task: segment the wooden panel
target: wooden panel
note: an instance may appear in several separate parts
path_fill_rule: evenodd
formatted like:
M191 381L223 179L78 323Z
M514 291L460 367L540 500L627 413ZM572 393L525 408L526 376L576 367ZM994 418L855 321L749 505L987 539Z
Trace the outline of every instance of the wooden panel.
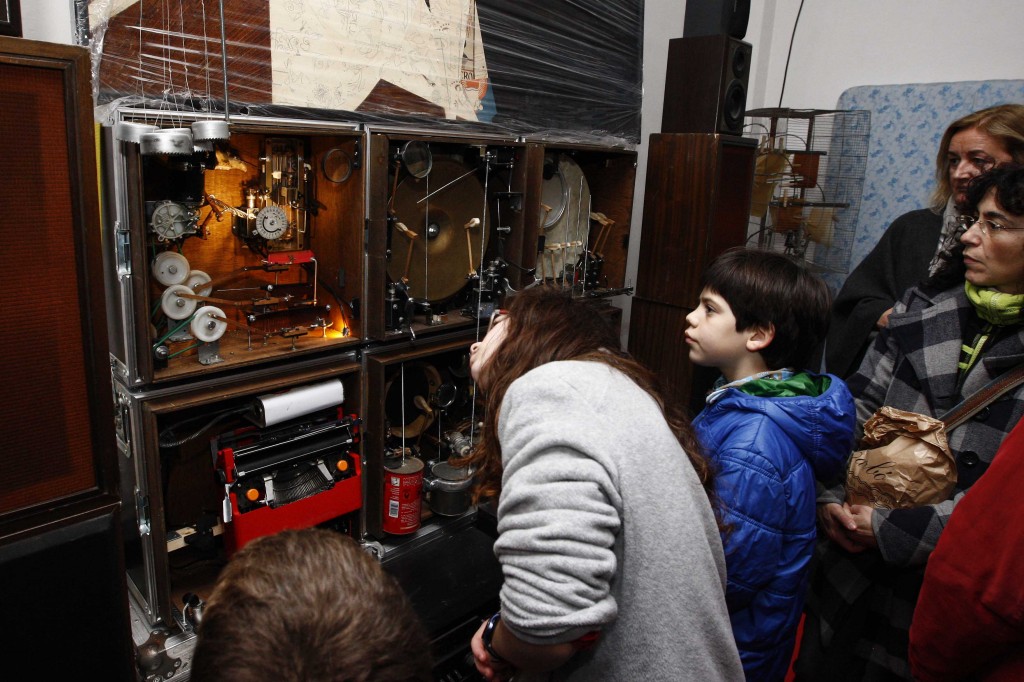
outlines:
M651 136L636 292L638 296L679 306L693 306L697 300L701 275L711 260L728 247L744 244L751 196L755 141L712 134L657 134Z
M592 201L591 210L602 213L615 222L609 228L600 245L600 253L604 260L602 271L603 279L599 286L613 289L625 286L625 276L635 183L636 167L636 154L630 153L611 153L591 161L584 161L581 165L590 187ZM601 224L591 221L591 248L601 232Z
M59 675L58 670L71 668L84 679L121 680L125 682L137 679L131 642L124 568L120 558L119 507L115 500L103 507L81 513L59 528L52 528L5 546L0 555L0 581L5 587L0 593L0 626L4 633L4 664L12 678L40 679Z
M719 373L714 370L693 365L689 359L683 335L687 326L685 317L693 309L633 297L630 320L629 349L632 355L646 366L654 370L667 399L685 406L693 416L703 408L704 397Z
M38 510L82 496L112 491L116 475L113 445L110 375L106 362L106 337L98 199L87 50L4 37L0 41L0 80L5 84L0 97L0 150L7 172L0 189L0 205L11 229L0 253L0 273L4 294L0 327L0 372L9 386L2 401L4 455L0 459L0 515Z
M657 134L651 136L642 235L638 265L636 294L633 298L628 349L662 378L670 395L696 412L703 406L703 396L718 372L691 366L683 339L686 315L698 301L702 274L718 254L745 241L752 187L755 141L712 134Z

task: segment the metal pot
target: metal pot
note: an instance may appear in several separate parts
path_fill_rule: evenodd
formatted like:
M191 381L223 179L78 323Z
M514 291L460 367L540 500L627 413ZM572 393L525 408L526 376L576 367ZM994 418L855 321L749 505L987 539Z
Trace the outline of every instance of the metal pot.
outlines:
M436 462L431 465L429 474L425 475L423 483L425 489L428 493L428 505L435 514L445 516L459 516L467 512L471 505L471 495L470 491L473 481L472 471L465 467L456 467L446 462Z

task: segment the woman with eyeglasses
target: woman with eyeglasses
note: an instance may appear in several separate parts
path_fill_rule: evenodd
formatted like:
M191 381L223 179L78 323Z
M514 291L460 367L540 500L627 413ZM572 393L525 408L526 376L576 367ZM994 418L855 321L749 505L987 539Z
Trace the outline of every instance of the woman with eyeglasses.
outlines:
M906 290L922 281L938 268L938 251L956 229L956 221L963 212L967 186L973 178L1000 164L1011 162L1024 163L1024 104L1005 104L974 112L952 123L942 136L936 160L936 188L929 208L909 212L897 218L889 227L874 248L850 274L835 299L825 349L826 371L845 378L856 371L875 334L886 325L894 304Z
M604 680L738 680L744 678L725 603L725 561L712 499L712 473L687 421L658 395L651 373L619 349L618 336L592 303L540 285L508 297L508 310L495 313L485 338L471 347L470 370L485 398L486 409L479 447L467 459L477 469L475 498L497 500L498 537L494 549L504 574L500 611L480 626L471 643L476 665L485 678Z
M990 382L1024 363L1024 166L1009 163L976 178L966 190L967 215L958 222L957 245L943 254L939 269L923 285L910 289L897 305L848 386L855 397L859 426L883 404L938 418ZM821 545L807 603L805 629L796 668L798 680L869 680L912 679L907 656L908 633L925 565L957 503L987 469L1003 439L1024 414L1024 385L1018 385L946 435L957 466L958 480L949 500L910 509L887 510L847 504L843 484L819 492L818 517L828 541Z

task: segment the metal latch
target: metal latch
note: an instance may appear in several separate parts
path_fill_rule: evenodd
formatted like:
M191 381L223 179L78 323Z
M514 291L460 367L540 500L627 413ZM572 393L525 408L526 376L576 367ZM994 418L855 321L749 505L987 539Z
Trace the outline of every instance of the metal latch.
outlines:
M115 221L114 231L115 237L115 250L117 273L120 280L131 275L131 259L130 234L127 229L122 229L120 221Z
M139 488L135 488L136 517L138 521L140 536L148 536L151 532L151 522L149 516L149 510L148 497L143 494Z
M131 416L129 403L126 397L115 390L114 420L115 430L115 434L118 442L118 446L126 458L131 458Z

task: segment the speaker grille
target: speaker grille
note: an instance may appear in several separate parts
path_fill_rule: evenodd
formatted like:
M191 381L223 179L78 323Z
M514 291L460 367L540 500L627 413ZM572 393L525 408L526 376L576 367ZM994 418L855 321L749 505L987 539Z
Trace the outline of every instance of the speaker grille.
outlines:
M83 324L76 237L80 227L75 225L74 174L70 162L64 71L0 63L0 130L0 158L4 158L5 172L0 188L0 205L4 206L5 240L0 252L0 281L5 302L0 312L0 372L6 383L0 406L3 423L0 445L5 454L0 459L0 514L93 488L97 484L93 461L90 407L86 369L89 362L82 344Z
M722 35L676 38L670 41L662 126L662 133L723 133L733 135L742 135L752 49L748 43Z

